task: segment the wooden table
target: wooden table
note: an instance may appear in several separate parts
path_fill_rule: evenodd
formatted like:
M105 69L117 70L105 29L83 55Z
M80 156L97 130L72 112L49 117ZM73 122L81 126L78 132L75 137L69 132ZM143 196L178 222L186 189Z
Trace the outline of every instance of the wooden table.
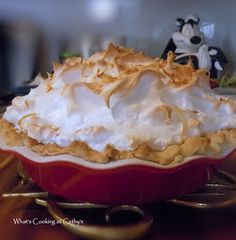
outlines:
M154 213L155 219L151 230L143 239L148 240L152 240L156 239L161 240L183 240L187 239L194 240L205 240L236 240L236 206L229 209L222 209L210 210L192 209L164 203L153 205L147 207ZM45 208L36 205L33 199L27 198L22 198L4 199L0 198L0 240L50 240L54 239L61 240L69 240L80 239L60 226L61 225L52 226L48 224L41 224L37 225L31 224L14 224L14 219L18 218L25 219L51 219ZM16 170L18 160L16 159L0 153L0 193L17 190L21 181ZM236 174L236 154L222 167Z

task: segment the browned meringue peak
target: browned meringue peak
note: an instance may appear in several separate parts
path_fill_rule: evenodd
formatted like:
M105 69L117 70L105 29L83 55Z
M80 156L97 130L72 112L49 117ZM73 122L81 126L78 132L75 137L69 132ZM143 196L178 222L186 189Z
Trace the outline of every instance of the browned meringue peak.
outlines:
M148 73L156 76L157 81L163 81L171 87L174 88L184 88L189 87L195 83L200 78L204 85L209 85L209 78L206 71L202 70L195 70L192 66L191 60L187 65L181 65L174 62L175 55L171 52L168 55L167 60L159 59L153 59L145 55L141 52L135 52L133 49L120 47L110 44L106 50L96 53L87 59L76 57L66 59L63 64L57 63L53 63L54 73L48 76L47 80L52 80L57 81L58 76L67 84L61 91L62 93L66 89L79 85L78 82L84 83L83 86L85 86L95 93L104 96L107 105L109 105L109 99L112 94L125 90L125 94L133 89L139 81L142 75ZM74 79L72 82L70 77L66 77L74 72ZM52 87L49 82L48 87L49 92L52 88Z

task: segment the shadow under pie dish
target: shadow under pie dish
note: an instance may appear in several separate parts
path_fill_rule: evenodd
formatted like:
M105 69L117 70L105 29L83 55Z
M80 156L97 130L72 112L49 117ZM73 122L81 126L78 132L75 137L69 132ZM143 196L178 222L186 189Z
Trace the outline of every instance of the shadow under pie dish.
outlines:
M68 59L62 64L54 64L54 74L49 74L46 79L41 78L41 83L26 96L15 98L0 122L1 149L12 152L21 158L26 169L36 183L49 192L74 200L108 204L127 203L144 203L165 200L193 191L207 181L216 164L220 162L234 150L236 141L236 104L232 99L216 95L209 87L209 78L206 71L193 69L190 62L186 65L180 65L173 62L174 55L170 53L167 60L153 59L129 49L117 47L110 45L105 51L94 54L89 59L75 58Z

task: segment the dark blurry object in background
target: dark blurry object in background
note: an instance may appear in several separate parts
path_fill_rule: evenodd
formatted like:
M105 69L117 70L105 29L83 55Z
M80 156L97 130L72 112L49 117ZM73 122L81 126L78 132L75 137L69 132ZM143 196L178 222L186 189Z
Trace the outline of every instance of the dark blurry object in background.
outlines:
M46 52L42 35L36 27L29 22L20 21L16 22L0 23L0 94L1 100L5 100L13 97L22 93L22 86L24 89L24 94L30 90L29 87L25 87L26 83L30 82L42 69L42 62L47 55L45 54Z
M0 96L4 95L9 92L11 83L9 73L9 63L7 51L8 47L7 27L5 23L0 23Z
M33 77L33 73L37 67L38 62L38 58L37 53L38 55L39 39L39 32L35 26L29 22L21 21L8 24L7 34L9 41L7 52L8 56L9 56L10 66L9 72L12 84L12 88L14 88L22 85Z

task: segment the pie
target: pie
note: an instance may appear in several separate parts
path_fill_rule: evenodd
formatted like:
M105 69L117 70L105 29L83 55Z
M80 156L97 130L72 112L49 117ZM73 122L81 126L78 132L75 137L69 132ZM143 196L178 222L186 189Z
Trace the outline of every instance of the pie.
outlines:
M187 157L198 155L213 157L217 156L228 146L236 145L236 103L233 99L215 94L209 85L209 73L203 69L195 70L192 66L191 59L185 66L174 62L174 54L169 52L167 60L149 57L140 52L136 52L132 49L115 46L110 44L106 50L96 53L87 59L76 57L66 59L62 64L58 63L53 64L54 72L46 77L40 76L40 84L27 95L22 97L15 97L0 121L0 134L7 144L13 146L25 146L42 155L71 154L89 161L103 163L122 159L135 158L156 162L165 165L180 163Z

